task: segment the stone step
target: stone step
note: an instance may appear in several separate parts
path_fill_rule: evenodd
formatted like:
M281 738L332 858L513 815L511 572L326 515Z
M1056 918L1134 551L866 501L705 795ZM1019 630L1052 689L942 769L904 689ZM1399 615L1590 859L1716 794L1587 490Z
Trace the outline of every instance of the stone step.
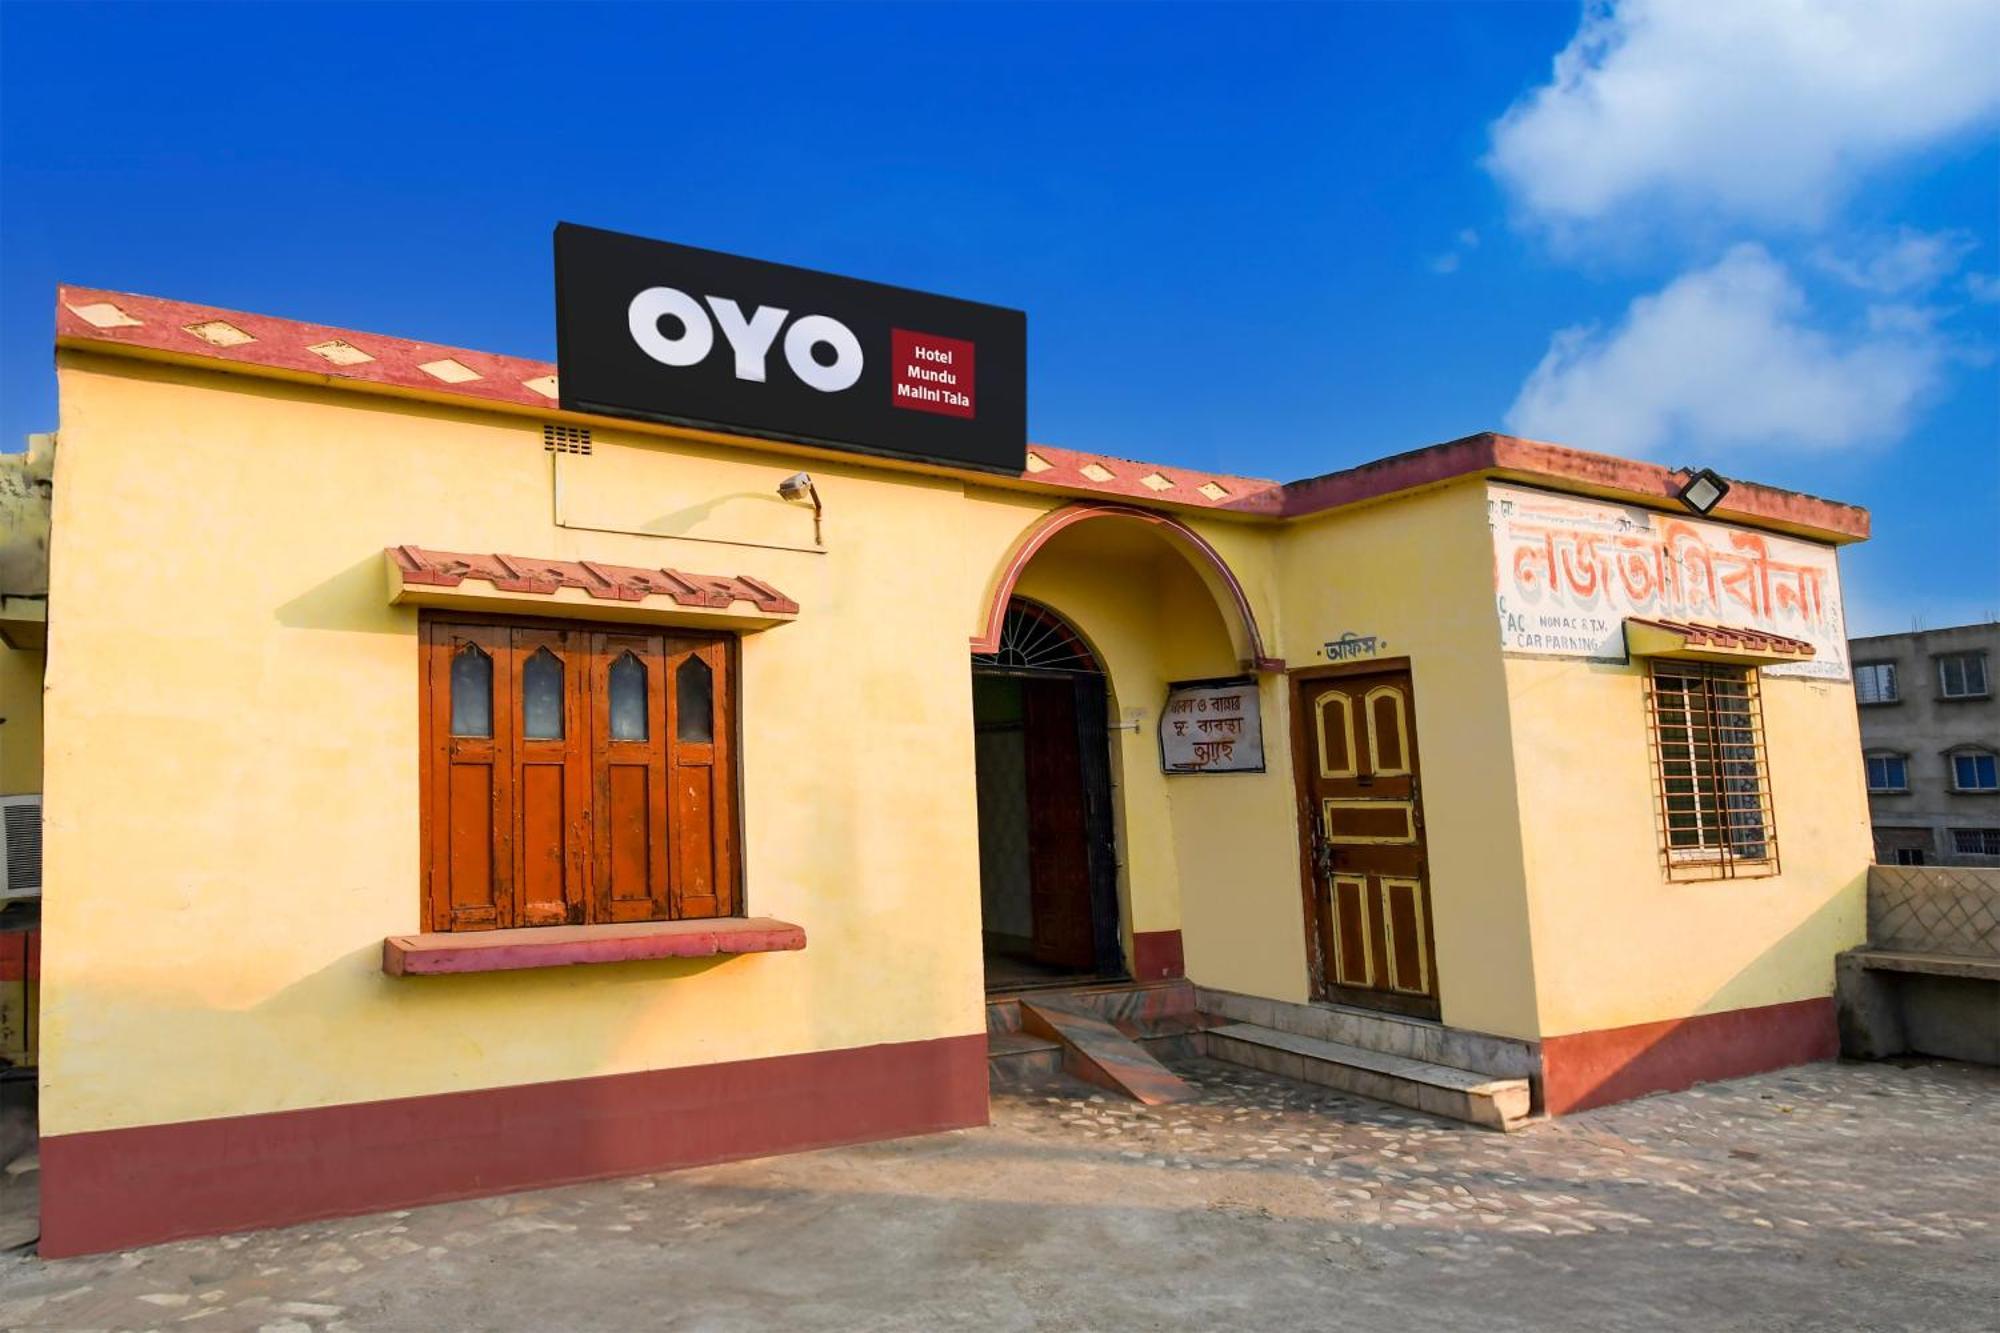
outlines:
M1233 1023L1212 1028L1205 1034L1209 1056L1300 1081L1308 1082L1503 1131L1517 1129L1530 1118L1531 1092L1528 1079L1501 1077L1422 1061L1347 1044L1289 1033L1247 1023Z
M1039 998L1020 1001L1023 1033L1060 1042L1063 1051L1062 1072L1150 1105L1179 1101L1192 1095L1190 1087L1100 1014L1070 1008Z
M987 1025L991 1035L1022 1030L1021 1006L1026 1001L1046 1003L1067 1010L1096 1014L1130 1036L1146 1037L1158 1032L1184 1030L1185 1024L1196 1017L1195 988L1183 978L1143 983L1099 983L1073 987L1053 987L988 996Z
M1063 1063L1063 1048L1061 1042L1018 1031L988 1034L988 1056L989 1088L998 1091L1025 1091L1044 1086L1061 1074Z
M1539 1043L1443 1025L1434 1021L1335 1004L1286 1002L1197 986L1198 1010L1223 1022L1244 1023L1438 1065L1485 1072L1496 1077L1532 1079L1540 1073Z

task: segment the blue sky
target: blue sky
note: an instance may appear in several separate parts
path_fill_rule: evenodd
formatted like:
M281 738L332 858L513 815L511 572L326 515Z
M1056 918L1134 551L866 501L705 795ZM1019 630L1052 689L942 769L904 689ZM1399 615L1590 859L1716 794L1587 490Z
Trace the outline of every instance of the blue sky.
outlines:
M1289 480L1491 427L1753 478L1869 505L1877 538L1845 559L1850 620L1862 631L2000 615L2000 105L2000 6L1939 0L1919 7L1456 5L802 7L45 5L0 5L0 441L53 426L52 294L66 280L522 355L553 357L549 229L561 218L1025 308L1029 312L1031 437L1075 448Z

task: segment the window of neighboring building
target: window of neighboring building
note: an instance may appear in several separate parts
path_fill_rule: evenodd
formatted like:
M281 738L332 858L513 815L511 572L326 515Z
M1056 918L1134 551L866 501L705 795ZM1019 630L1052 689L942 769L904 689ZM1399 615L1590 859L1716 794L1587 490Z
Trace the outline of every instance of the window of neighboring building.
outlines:
M730 644L725 636L526 621L479 621L429 614L423 620L425 919L430 931L719 917L738 911Z
M1896 859L1896 864L1907 866L1921 866L1927 864L1926 852L1919 848L1898 848L1895 853Z
M1648 673L1652 741L1664 856L1672 878L1705 878L1777 873L1777 847L1761 720L1761 706L1756 669L1655 660Z
M1944 698L1975 698L1984 697L1989 693L1985 652L1964 652L1938 656L1937 661L1941 692Z
M1854 685L1857 702L1861 704L1878 704L1898 701L1896 666L1893 662L1856 664L1854 668Z
M1993 857L2000 857L2000 828L1962 828L1952 830L1954 849L1957 854Z
M2000 790L2000 763L1993 752L1977 750L1961 750L1950 755L1954 789L1961 792L1988 792Z
M1871 793L1895 793L1908 791L1906 758L1902 755L1885 753L1865 755L1867 787Z

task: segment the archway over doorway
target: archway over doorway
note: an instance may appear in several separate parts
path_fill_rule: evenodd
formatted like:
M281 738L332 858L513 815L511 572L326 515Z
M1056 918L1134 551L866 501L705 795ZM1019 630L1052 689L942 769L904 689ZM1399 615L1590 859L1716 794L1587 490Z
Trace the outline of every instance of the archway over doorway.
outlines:
M997 651L1017 584L1035 556L1057 536L1082 524L1106 521L1145 526L1186 560L1221 610L1241 669L1261 673L1283 672L1285 663L1268 651L1247 593L1226 560L1207 539L1174 516L1130 505L1085 501L1045 513L1017 539L988 589L981 625L970 641L975 655Z

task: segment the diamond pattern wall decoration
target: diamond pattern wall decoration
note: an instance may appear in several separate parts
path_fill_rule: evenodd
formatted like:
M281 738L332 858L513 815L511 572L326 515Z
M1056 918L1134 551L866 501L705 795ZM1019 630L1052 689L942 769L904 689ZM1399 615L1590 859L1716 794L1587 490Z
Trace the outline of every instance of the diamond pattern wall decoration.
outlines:
M1870 946L1882 949L2000 959L2000 869L1877 865L1870 868L1868 892L1868 930Z

